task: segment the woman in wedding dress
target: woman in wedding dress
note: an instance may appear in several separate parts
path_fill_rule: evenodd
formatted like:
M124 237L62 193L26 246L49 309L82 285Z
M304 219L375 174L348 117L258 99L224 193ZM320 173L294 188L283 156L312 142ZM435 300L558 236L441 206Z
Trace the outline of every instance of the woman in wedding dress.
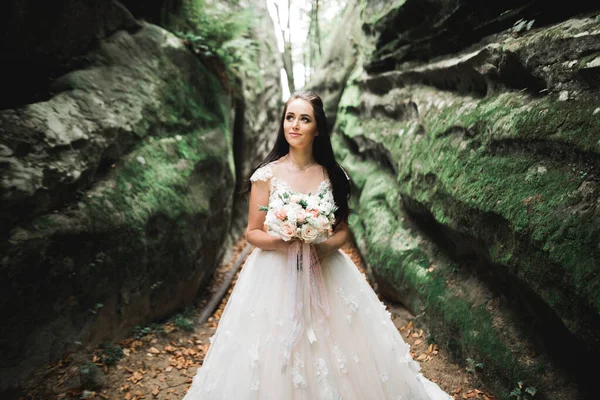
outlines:
M350 188L347 175L335 161L321 98L311 92L301 92L293 95L285 104L277 138L273 150L251 176L247 241L256 247L244 265L224 310L208 351L184 400L443 400L453 399L434 383L424 378L384 305L348 256L340 250L350 236L347 223ZM335 222L328 234L319 236L308 242L279 235L268 228L269 218L280 218L266 209L285 198L298 201L309 194L335 203Z

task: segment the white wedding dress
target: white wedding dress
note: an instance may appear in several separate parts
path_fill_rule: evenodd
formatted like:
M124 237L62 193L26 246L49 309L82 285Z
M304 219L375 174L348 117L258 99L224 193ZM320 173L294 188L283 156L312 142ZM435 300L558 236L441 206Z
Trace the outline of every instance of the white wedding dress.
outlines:
M183 400L430 400L446 400L453 399L421 374L419 365L410 357L409 346L403 340L392 321L390 313L378 298L366 279L347 255L340 250L326 257L321 263L321 277L330 316L320 320L311 305L311 290L303 271L288 267L288 258L284 253L256 248L251 254L240 272L237 282L224 309L216 332L210 339L211 344L202 364ZM274 176L270 164L257 170L250 179L268 181L270 189L270 204L282 192L294 193L286 182ZM289 284L298 285L296 304L300 304L301 329L292 348L288 339L294 324L294 296L289 296L294 290ZM332 197L331 183L325 179L317 191Z

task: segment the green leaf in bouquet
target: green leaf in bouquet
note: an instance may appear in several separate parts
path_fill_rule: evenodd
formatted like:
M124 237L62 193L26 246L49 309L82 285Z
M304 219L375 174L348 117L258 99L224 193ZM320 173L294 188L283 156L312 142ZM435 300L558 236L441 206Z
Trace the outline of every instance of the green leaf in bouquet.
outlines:
M267 206L259 206L259 211L267 211L269 210Z

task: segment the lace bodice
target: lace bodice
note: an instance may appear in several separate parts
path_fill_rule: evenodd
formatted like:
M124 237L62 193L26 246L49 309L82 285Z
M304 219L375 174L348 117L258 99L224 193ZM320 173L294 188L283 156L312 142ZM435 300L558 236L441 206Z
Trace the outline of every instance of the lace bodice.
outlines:
M261 167L254 172L250 179L253 182L260 181L264 181L269 183L269 211L267 212L266 219L275 218L272 212L272 208L277 208L277 202L281 202L283 197L287 195L292 198L305 199L310 202L310 197L317 196L334 204L333 192L330 180L327 178L321 181L314 193L303 193L294 191L286 181L274 175L272 167L273 162ZM319 242L328 238L324 234L323 237L318 238L315 242ZM277 235L275 232L271 232L267 229L267 233Z
M252 182L259 181L264 181L269 183L270 192L269 195L269 202L273 201L285 192L289 193L291 195L295 195L306 196L310 194L315 195L320 195L327 196L333 203L333 193L330 180L327 178L322 181L321 182L314 193L304 193L293 191L292 189L286 181L278 177L273 174L272 165L274 163L270 163L257 169L252 175L250 179Z

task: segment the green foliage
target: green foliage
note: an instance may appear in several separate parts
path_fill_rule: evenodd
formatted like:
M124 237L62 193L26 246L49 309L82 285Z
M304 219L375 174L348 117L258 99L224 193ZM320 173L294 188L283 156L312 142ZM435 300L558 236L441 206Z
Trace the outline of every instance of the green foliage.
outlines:
M163 325L154 323L144 327L137 325L133 328L133 337L138 340L148 335L161 334L165 332Z
M480 362L476 362L474 359L470 358L466 358L467 363L466 370L468 372L472 374L479 370L483 370L484 366L484 363Z
M523 381L519 381L518 383L517 381L517 387L511 391L510 396L510 397L514 397L518 400L528 400L532 399L535 395L537 391L535 387L527 387L525 386Z
M96 303L94 307L94 309L90 309L90 312L93 314L97 314L98 310L103 307L103 304L101 303Z
M196 313L195 309L192 307L186 307L181 314L186 318L190 319L194 317Z
M172 319L172 323L177 327L183 330L188 331L193 331L194 328L192 320L194 314L194 310L191 308L186 308L183 312L175 315Z
M89 375L91 374L98 368L96 364L90 361L83 363L79 368L80 373L85 375Z
M175 24L175 32L197 54L207 57L216 57L225 65L230 81L235 81L234 77L247 78L251 77L261 88L263 84L257 60L259 46L257 42L251 38L251 31L255 22L259 19L252 8L235 9L231 6L217 2L208 3L204 0L186 0L183 4L182 11L184 23Z
M101 345L100 357L103 364L108 365L114 365L122 358L124 354L122 348L116 345L106 342Z

